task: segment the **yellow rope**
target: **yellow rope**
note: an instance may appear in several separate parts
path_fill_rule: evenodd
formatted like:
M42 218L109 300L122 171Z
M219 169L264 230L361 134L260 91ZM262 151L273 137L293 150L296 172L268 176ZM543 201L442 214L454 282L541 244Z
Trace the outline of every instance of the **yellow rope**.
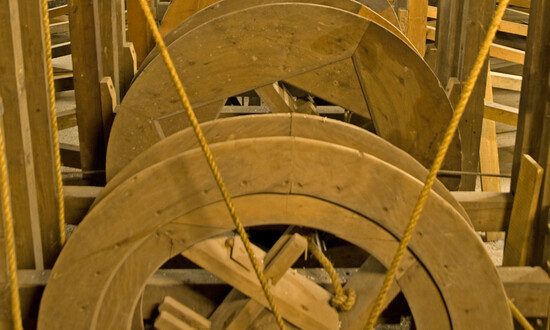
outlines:
M429 194L452 140L465 109L478 77L481 71L493 40L501 21L509 0L504 0L500 2L478 55L475 63L464 86L459 102L439 148L436 156L414 209L398 248L386 275L384 281L368 319L366 327L369 330L373 329L376 322L380 314L388 292L395 277L397 269L412 236L413 231L419 219Z
M324 255L311 236L308 239L308 248L312 254L321 264L325 270L328 274L332 281L335 293L330 302L332 306L336 308L338 311L343 312L349 311L354 306L356 299L356 292L352 289L343 289L341 282L337 273L334 267L328 258Z
M51 42L48 7L48 0L42 0L43 27L45 40L46 60L49 92L50 106L51 127L54 152L55 170L57 189L58 217L58 222L61 248L65 243L66 238L65 231L65 218L64 203L63 184L61 170L61 160L59 147L58 128L55 99L54 75L53 74L52 57Z
M6 241L6 251L8 255L8 267L10 284L11 304L12 315L14 328L17 330L23 330L22 322L17 273L17 263L15 247L14 230L13 218L11 206L9 182L4 140L3 125L0 124L0 173L2 200L3 222Z
M518 308L515 305L508 297L507 301L510 308L514 317L523 328L527 330L534 330L534 328L528 321L525 317L526 316L522 315Z
M232 219L238 233L241 237L246 250L273 314L275 317L278 325L281 329L285 328L283 320L278 311L275 304L266 279L252 250L250 241L244 228L236 213L234 206L228 193L218 168L215 162L187 96L162 38L146 0L139 0L141 8L146 18L149 27L153 34L154 39L169 72L171 78L176 88L187 115L210 168L224 200Z

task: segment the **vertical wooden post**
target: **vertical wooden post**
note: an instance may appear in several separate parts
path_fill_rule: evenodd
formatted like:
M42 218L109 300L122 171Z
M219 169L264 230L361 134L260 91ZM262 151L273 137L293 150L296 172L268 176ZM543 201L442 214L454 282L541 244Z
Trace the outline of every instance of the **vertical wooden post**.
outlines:
M14 0L0 0L0 48L2 52L0 59L0 71L2 75L0 82L0 95L4 101L4 116L6 151L8 162L9 179L11 183L11 193L13 204L13 215L15 220L16 247L18 264L21 269L44 268L40 230L39 211L34 170L33 155L27 98L27 91L25 87L25 72L23 60L18 2Z
M459 1L441 0L439 3L436 42L439 54L436 62L437 74L443 84L447 83L451 77L457 77L462 84L467 79L474 64L481 45L488 29L494 9L495 0L471 0ZM463 155L462 170L474 172L478 170L480 141L483 117L487 67L487 63L478 80L459 126ZM475 187L475 176L463 176L460 189L472 191Z
M58 214L57 196L58 196L52 136L49 98L45 54L45 47L42 18L42 5L40 0L19 0L19 5L21 24L21 37L24 57L25 83L27 91L33 91L27 95L27 101L29 113L36 184L41 189L37 189L37 195L45 268L52 268L60 249L59 243Z
M121 35L117 28L117 14L116 1L108 0L99 0L99 8L100 32L102 63L102 77L111 77L111 80L116 93L116 103L119 103L120 99L119 89L119 81L120 69L119 71L118 39Z
M68 3L74 78L74 84L80 147L81 165L83 171L105 170L105 156L106 152L104 136L101 100L100 83L102 68L99 39L98 22L98 0L69 0Z
M403 15L405 19L406 29L403 31L408 38L415 47L422 57L424 56L426 49L426 26L427 20L428 0L399 0L394 2L394 4L398 9L398 16L402 25L401 18ZM406 9L406 12L401 11Z
M133 44L127 41L126 32L126 17L124 0L114 0L115 6L116 30L119 37L117 39L118 44L119 70L119 100L121 100L128 89L134 76L137 71L137 56Z
M512 183L512 190L516 191L521 158L523 154L529 154L544 169L544 173L538 208L536 213L535 226L537 233L533 264L540 264L550 269L550 175L550 62L547 57L550 52L550 24L547 23L550 16L550 0L532 0L531 3L528 35L519 109L518 126L514 156Z

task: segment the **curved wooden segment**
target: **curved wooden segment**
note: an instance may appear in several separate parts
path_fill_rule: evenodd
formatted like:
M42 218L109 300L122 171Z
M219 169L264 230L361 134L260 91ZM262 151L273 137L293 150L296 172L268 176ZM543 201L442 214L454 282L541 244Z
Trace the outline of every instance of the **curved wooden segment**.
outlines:
M48 329L55 325L62 328L125 328L124 320L130 319L146 280L165 260L203 239L232 230L232 224L221 206L208 216L200 209L220 201L220 195L207 167L196 165L204 163L201 152L194 149L147 168L118 186L91 211L69 240L54 268L43 298L39 318L39 329ZM271 137L271 138L230 141L212 145L212 150L229 191L236 201L238 213L246 226L269 224L296 224L329 232L370 252L373 245L387 251L390 259L398 242L375 237L365 218L399 238L405 227L422 183L396 168L374 157L342 146L293 137ZM426 269L441 293L454 329L486 328L491 329L512 329L512 323L503 288L495 268L475 233L452 207L432 192L409 247L412 253ZM319 221L320 215L312 209L300 214L301 203L291 203L290 195L317 200L324 203L335 204L349 211L349 217ZM239 198L252 198L259 194L275 194L279 199L268 204L254 203L239 205ZM67 288L78 288L78 294L66 295ZM265 217L249 217L254 209ZM385 257L377 256L382 263L386 265ZM492 304L483 304L489 298ZM500 315L489 319L487 315Z
M314 116L299 114L269 114L267 115L254 115L223 119L203 123L201 127L208 143L216 143L225 141L257 137L284 136L294 136L327 142L355 149L378 158L396 167L423 182L427 175L427 170L408 154L400 150L381 138L367 131L340 121ZM95 201L94 206L119 185L142 170L180 153L199 147L191 127L163 140L136 157L114 177L107 177L108 183ZM438 180L432 189L441 196L457 210L469 224L470 220L464 209Z
M356 68L369 108L376 109L377 115L372 118L381 123L377 126L381 136L420 160L423 165L429 166L441 133L447 125L452 109L436 77L413 49L407 46L397 37L378 25L353 14L335 8L316 5L294 3L265 5L246 9L211 20L173 42L169 47L192 104L197 108L233 95L321 68L353 57ZM137 155L159 140L152 131L154 121L160 118L168 118L174 113L181 113L181 106L160 58L155 58L135 81L122 103L112 129L107 154L107 174L112 176ZM394 77L384 80L366 81L372 77L384 78L392 72L400 75L408 84L395 84ZM452 160L461 159L459 144L454 144L449 153ZM355 52L360 43L371 42L378 35L383 36L383 42L375 45L363 45ZM450 169L460 169L460 162L449 162ZM379 60L385 57L400 59L398 63ZM405 103L388 102L385 98L406 100ZM384 118L386 113L395 121L390 122ZM376 48L376 55L364 52ZM255 23L242 25L242 20ZM338 94L334 89L327 96ZM381 94L384 98L370 94Z
M397 15L390 4L388 0L356 0L371 9L389 22L393 25L399 29L401 29L399 21Z

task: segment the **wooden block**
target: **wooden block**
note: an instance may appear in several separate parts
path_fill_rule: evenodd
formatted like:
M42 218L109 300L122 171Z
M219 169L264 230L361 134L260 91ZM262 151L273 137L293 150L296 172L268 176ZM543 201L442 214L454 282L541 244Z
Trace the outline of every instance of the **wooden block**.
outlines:
M505 289L508 296L521 312L525 316L529 318L548 318L548 312L550 305L549 301L550 293L550 279L547 273L541 267L498 267L497 270L502 281Z
M163 301L159 306L159 313L167 312L179 320L190 326L191 328L199 330L205 330L210 329L211 323L208 319L182 304L170 296L166 296Z
M521 163L511 216L504 250L503 265L508 266L521 266L528 265L531 261L533 250L537 248L532 245L534 240L534 222L541 188L543 173L543 168L528 155L524 155Z
M452 194L457 200L466 210L473 224L476 231L506 231L511 212L513 200L513 195L509 193L487 192L452 192Z
M484 109L484 118L487 119L513 126L517 126L518 122L518 109L513 107L508 106L492 102L485 102Z
M155 321L154 325L156 329L163 330L191 330L195 329L195 328L184 322L178 319L178 318L167 312L161 312Z

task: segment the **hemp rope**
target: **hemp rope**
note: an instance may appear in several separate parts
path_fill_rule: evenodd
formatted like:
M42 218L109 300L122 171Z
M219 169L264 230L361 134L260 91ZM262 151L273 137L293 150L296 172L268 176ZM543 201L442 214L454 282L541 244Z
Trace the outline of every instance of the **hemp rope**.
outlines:
M174 66L163 39L160 34L150 9L145 0L138 0L149 27L153 34L154 39L168 70L193 129L199 143L226 205L238 233L241 237L246 250L273 314L280 329L286 329L283 320L276 306L267 281L252 250L249 238L241 222L236 213L235 209L209 147L205 139L194 112Z
M48 7L48 0L42 0L43 27L45 40L46 61L50 106L50 118L53 143L56 181L57 187L58 224L59 228L60 247L64 246L66 240L65 227L65 219L63 185L61 169L61 161L58 131L58 126L55 99L55 90L52 60L52 52Z
M11 305L11 309L14 329L19 330L23 330L21 311L18 282L17 273L17 265L14 228L14 223L11 205L11 201L9 184L9 180L5 150L3 125L0 125L0 175L1 183L2 205L4 230L6 242L6 249L8 260L8 268L10 284Z
M374 306L370 314L367 322L366 329L372 330L382 310L383 305L390 287L395 277L397 269L412 236L412 234L427 200L429 193L435 181L437 173L441 166L453 137L457 129L460 120L463 114L489 51L492 41L495 36L509 1L509 0L500 1L484 41L479 52L475 63L464 86L458 105L454 112L450 123L447 129L429 173L427 177L401 241L386 275L382 286L379 293L376 298ZM508 299L509 304L512 302Z

